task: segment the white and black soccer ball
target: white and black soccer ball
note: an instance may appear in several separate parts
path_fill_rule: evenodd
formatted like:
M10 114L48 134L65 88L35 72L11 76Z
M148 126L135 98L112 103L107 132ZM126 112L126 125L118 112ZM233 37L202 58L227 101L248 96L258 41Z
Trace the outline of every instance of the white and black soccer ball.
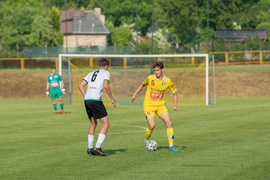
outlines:
M155 151L157 149L158 145L155 141L152 140L151 139L147 145L148 152L149 151Z

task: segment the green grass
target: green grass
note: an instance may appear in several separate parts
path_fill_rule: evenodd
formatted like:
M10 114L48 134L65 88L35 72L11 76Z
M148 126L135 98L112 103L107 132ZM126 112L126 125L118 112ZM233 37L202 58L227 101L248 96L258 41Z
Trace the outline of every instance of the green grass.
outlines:
M262 65L243 65L227 66L215 66L215 71L220 72L224 71L229 72L250 72L252 73L257 72L261 72L266 73L264 72L269 72L270 68L270 65L269 64L266 64ZM209 68L212 72L212 64L211 66L210 64Z
M208 106L180 106L177 112L172 111L172 106L168 106L173 122L175 134L174 144L180 148L180 152L169 152L165 125L156 116L156 128L151 138L158 142L158 150L153 152L145 152L144 147L144 130L147 125L143 111L142 106L119 106L115 108L107 106L111 125L102 148L109 155L105 157L87 155L87 134L89 122L80 98L73 101L78 105L65 105L66 114L54 115L50 99L0 99L0 148L0 179L208 179L268 179L270 175L270 118L270 103L269 98L249 98L243 99L239 98L233 99L218 99L218 105ZM97 130L101 129L99 123Z

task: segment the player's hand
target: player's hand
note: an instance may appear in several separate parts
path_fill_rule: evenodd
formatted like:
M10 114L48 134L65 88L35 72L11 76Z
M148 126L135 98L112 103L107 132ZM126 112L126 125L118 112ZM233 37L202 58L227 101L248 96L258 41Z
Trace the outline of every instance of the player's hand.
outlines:
M131 98L131 102L133 103L136 98L136 95L133 95Z
M113 105L115 106L113 107L116 107L116 103L115 99L112 98L111 100Z
M66 92L65 88L62 88L62 93L65 94Z
M176 112L178 110L178 106L176 105L174 105L173 108Z
M49 96L49 92L50 91L46 90L46 96Z

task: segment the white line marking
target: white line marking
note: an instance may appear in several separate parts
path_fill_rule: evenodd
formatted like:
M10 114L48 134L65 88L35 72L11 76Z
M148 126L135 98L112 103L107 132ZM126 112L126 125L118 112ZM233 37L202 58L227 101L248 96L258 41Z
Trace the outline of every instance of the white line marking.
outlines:
M128 127L141 129L142 130L128 131L115 130L119 132L111 132L112 130L110 131L110 127L107 134L128 134L144 132L148 128L141 126L128 125L118 124L110 124L110 126L117 126ZM78 125L90 125L90 123L76 123L58 122L46 122L42 124L54 125L61 124ZM83 136L83 134L73 134L71 135L52 135L55 136ZM63 131L67 131L66 129L64 130L58 129L56 130L48 129L47 133L48 132ZM77 130L75 129L71 131L73 131L80 132L78 131L86 132L87 134L88 129L88 128L84 130ZM22 122L25 124L40 124L37 122ZM37 137L52 137L50 136L34 136ZM98 126L101 126L101 124L98 124ZM98 134L98 131L97 132Z

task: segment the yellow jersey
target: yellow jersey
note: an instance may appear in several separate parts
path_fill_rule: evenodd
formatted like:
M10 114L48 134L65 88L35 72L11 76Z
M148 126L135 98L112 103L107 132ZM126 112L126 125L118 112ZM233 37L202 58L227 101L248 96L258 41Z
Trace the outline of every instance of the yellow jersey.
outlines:
M164 75L163 79L157 79L155 75L149 75L143 82L143 86L148 85L144 100L143 106L157 106L164 105L165 103L165 98L164 94L165 90L169 87L170 91L174 94L177 90L175 84L168 78Z

